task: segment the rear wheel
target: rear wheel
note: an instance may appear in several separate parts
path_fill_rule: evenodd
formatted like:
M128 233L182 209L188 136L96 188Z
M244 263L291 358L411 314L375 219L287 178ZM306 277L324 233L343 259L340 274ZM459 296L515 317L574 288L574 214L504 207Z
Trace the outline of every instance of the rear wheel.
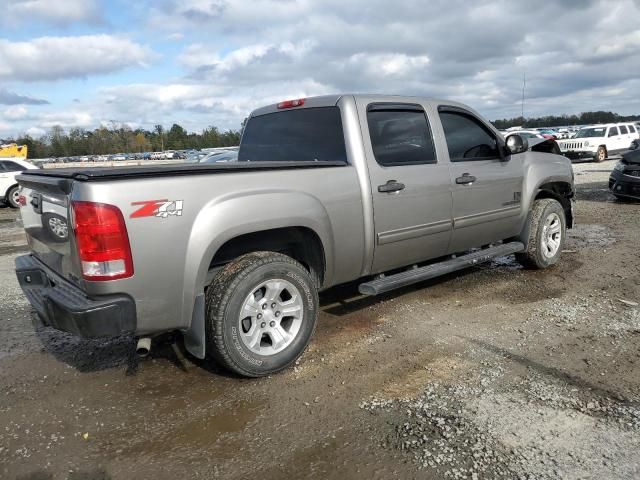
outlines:
M526 252L516 254L517 260L523 265L530 268L539 269L546 268L556 263L559 259L565 242L566 230L566 222L564 209L560 203L553 199L539 199L534 201L533 207L529 216L529 235Z
M277 372L293 364L303 352L309 342L315 328L317 318L318 298L315 284L307 270L295 260L283 254L263 251L243 255L226 266L216 275L206 293L206 318L207 352L226 368L242 376L257 377Z
M595 163L599 163L603 161L607 158L607 152L605 147L601 145L598 149L594 158Z
M10 207L15 208L19 208L19 185L18 187L17 185L10 188L7 193L6 200Z

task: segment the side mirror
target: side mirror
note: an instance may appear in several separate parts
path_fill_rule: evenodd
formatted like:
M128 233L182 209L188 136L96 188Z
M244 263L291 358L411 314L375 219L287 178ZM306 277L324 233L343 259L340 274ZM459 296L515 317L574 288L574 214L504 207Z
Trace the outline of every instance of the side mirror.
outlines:
M506 146L509 154L517 154L525 152L529 149L528 140L525 138L517 134L513 134L508 136L506 140Z

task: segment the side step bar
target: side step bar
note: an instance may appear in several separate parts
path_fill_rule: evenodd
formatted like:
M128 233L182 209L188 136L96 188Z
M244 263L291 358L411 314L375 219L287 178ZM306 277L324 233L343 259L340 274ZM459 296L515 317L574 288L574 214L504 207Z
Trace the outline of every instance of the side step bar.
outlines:
M511 242L509 243L501 244L473 252L465 255L450 259L437 263L405 271L392 275L376 279L359 285L359 293L366 295L377 295L395 289L440 276L500 257L524 251L524 244L520 242Z

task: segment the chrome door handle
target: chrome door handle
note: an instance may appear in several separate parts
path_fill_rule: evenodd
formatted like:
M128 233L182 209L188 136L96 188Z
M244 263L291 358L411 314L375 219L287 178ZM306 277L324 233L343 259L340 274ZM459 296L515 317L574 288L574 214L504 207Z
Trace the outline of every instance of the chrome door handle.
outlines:
M386 184L378 186L378 192L385 193L391 193L403 190L406 186L404 184L395 180L389 180Z
M476 177L471 175L467 173L465 173L460 177L456 178L456 184L466 185L474 183L477 179Z

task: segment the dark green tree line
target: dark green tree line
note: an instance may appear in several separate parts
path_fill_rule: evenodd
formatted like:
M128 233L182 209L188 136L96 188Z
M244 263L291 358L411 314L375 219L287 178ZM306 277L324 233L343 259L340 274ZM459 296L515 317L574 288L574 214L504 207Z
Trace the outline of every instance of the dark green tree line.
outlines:
M21 135L14 139L7 139L6 142L14 142L28 145L30 158L62 157L122 153L136 153L169 150L196 149L239 145L240 131L221 131L215 126L206 127L201 133L188 132L178 124L173 124L169 130L160 125L156 125L152 131L141 129L132 129L126 125L113 124L106 126L102 126L93 130L88 130L80 128L73 128L66 130L59 126L52 127L46 135L36 138L29 135Z
M623 116L612 112L598 111L593 112L584 112L578 115L573 115L547 116L532 118L526 118L518 117L510 119L502 119L493 121L494 126L499 129L504 129L515 126L521 126L530 128L549 127L555 127L577 125L583 125L605 123L614 123L621 122L636 121L640 119L639 115Z

